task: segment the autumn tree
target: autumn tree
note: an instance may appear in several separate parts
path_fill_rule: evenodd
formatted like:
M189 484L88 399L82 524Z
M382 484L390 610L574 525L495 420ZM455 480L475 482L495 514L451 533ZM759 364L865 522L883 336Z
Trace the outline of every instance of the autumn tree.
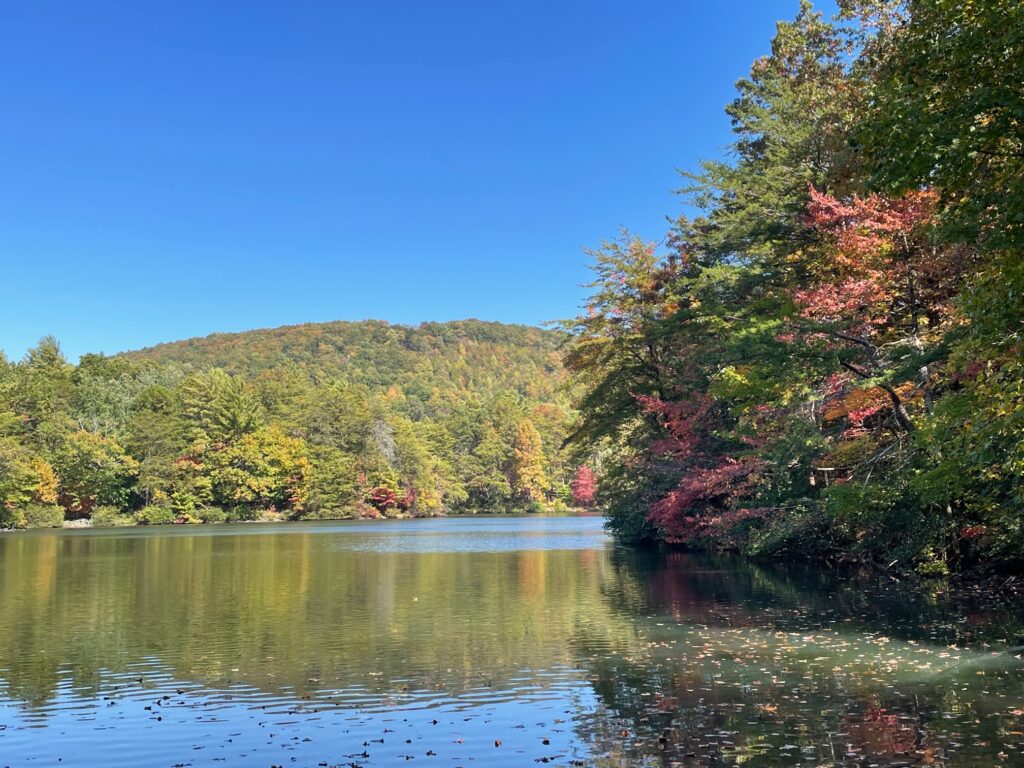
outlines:
M541 438L536 428L530 420L524 420L518 425L515 435L509 467L509 481L514 500L522 502L536 502L541 500L547 487L543 464L543 455Z
M596 475L593 469L588 465L584 464L579 466L571 483L572 500L573 504L580 507L589 508L595 503L596 489Z
M1021 20L1015 3L843 0L843 24L831 24L804 2L794 22L779 23L770 54L756 61L728 109L736 136L728 158L703 164L683 191L699 215L679 218L658 250L636 239L606 246L594 255L596 279L583 313L565 326L571 337L565 362L575 376L581 417L570 441L580 453L598 451L603 459L599 491L613 532L626 541L653 538L698 546L740 547L752 552L863 557L941 570L971 551L1006 561L1024 556L1019 523L1019 371L1024 263L1017 252L1020 140L1013 116Z
M305 445L302 441L286 436L279 428L267 427L251 431L225 448L208 451L202 459L208 468L214 503L224 507L240 509L242 516L254 516L262 511L278 511L297 516L304 511L308 499L311 468Z
M138 462L126 453L121 445L112 439L82 429L68 434L54 456L54 467L59 478L59 491L58 500L70 518L87 517L95 506L112 506L120 508L127 506L138 475Z

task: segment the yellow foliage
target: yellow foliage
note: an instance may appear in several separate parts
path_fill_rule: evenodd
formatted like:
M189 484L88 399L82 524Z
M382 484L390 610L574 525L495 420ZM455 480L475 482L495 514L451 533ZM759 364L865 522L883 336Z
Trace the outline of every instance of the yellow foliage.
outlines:
M59 479L51 464L41 457L33 457L30 462L30 468L35 480L35 486L33 492L33 500L38 503L47 504L56 504L58 497L58 491Z

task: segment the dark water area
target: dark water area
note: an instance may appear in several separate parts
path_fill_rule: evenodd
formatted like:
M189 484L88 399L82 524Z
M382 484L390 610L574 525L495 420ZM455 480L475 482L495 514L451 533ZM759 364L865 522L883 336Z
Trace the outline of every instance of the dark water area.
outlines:
M627 550L613 545L595 517L508 517L20 533L0 536L0 766L527 766L825 766L1024 766L1024 607L982 590L962 592L801 565L761 565L735 558Z

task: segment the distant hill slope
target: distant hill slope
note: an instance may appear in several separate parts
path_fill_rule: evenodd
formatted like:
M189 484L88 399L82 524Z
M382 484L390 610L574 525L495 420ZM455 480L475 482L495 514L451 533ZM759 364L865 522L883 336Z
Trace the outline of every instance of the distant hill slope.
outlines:
M557 400L564 378L559 349L563 337L560 333L529 326L470 320L409 326L372 321L312 323L234 333L222 333L163 344L122 354L129 359L146 359L194 368L217 367L249 378L269 369L298 365L315 377L336 378L365 385L381 393L396 387L407 398L424 402L473 394L482 396L500 390L513 390L535 401Z
M67 363L55 339L45 339L19 363L0 362L0 527L59 525L66 519L90 519L98 525L268 519L317 519L387 515L495 512L567 508L578 463L564 448L575 415L560 358L562 335L534 327L468 320L405 326L376 321L309 324L188 339L110 357L85 354L77 365Z

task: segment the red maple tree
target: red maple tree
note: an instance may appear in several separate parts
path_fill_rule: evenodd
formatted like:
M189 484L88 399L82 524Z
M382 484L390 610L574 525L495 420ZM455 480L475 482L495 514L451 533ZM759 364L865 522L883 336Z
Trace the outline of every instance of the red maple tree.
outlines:
M593 505L595 501L596 491L596 474L593 469L586 465L581 465L577 470L573 479L570 484L572 498L574 505L582 507L589 507Z
M656 397L638 396L638 400L646 412L657 417L667 434L652 445L652 453L674 466L680 477L678 484L649 508L647 520L658 528L664 540L683 544L703 535L714 534L757 512L736 508L736 502L754 488L764 461L746 456L737 458L719 453L713 447L714 410L712 398L704 392L692 391L676 401L668 402Z

